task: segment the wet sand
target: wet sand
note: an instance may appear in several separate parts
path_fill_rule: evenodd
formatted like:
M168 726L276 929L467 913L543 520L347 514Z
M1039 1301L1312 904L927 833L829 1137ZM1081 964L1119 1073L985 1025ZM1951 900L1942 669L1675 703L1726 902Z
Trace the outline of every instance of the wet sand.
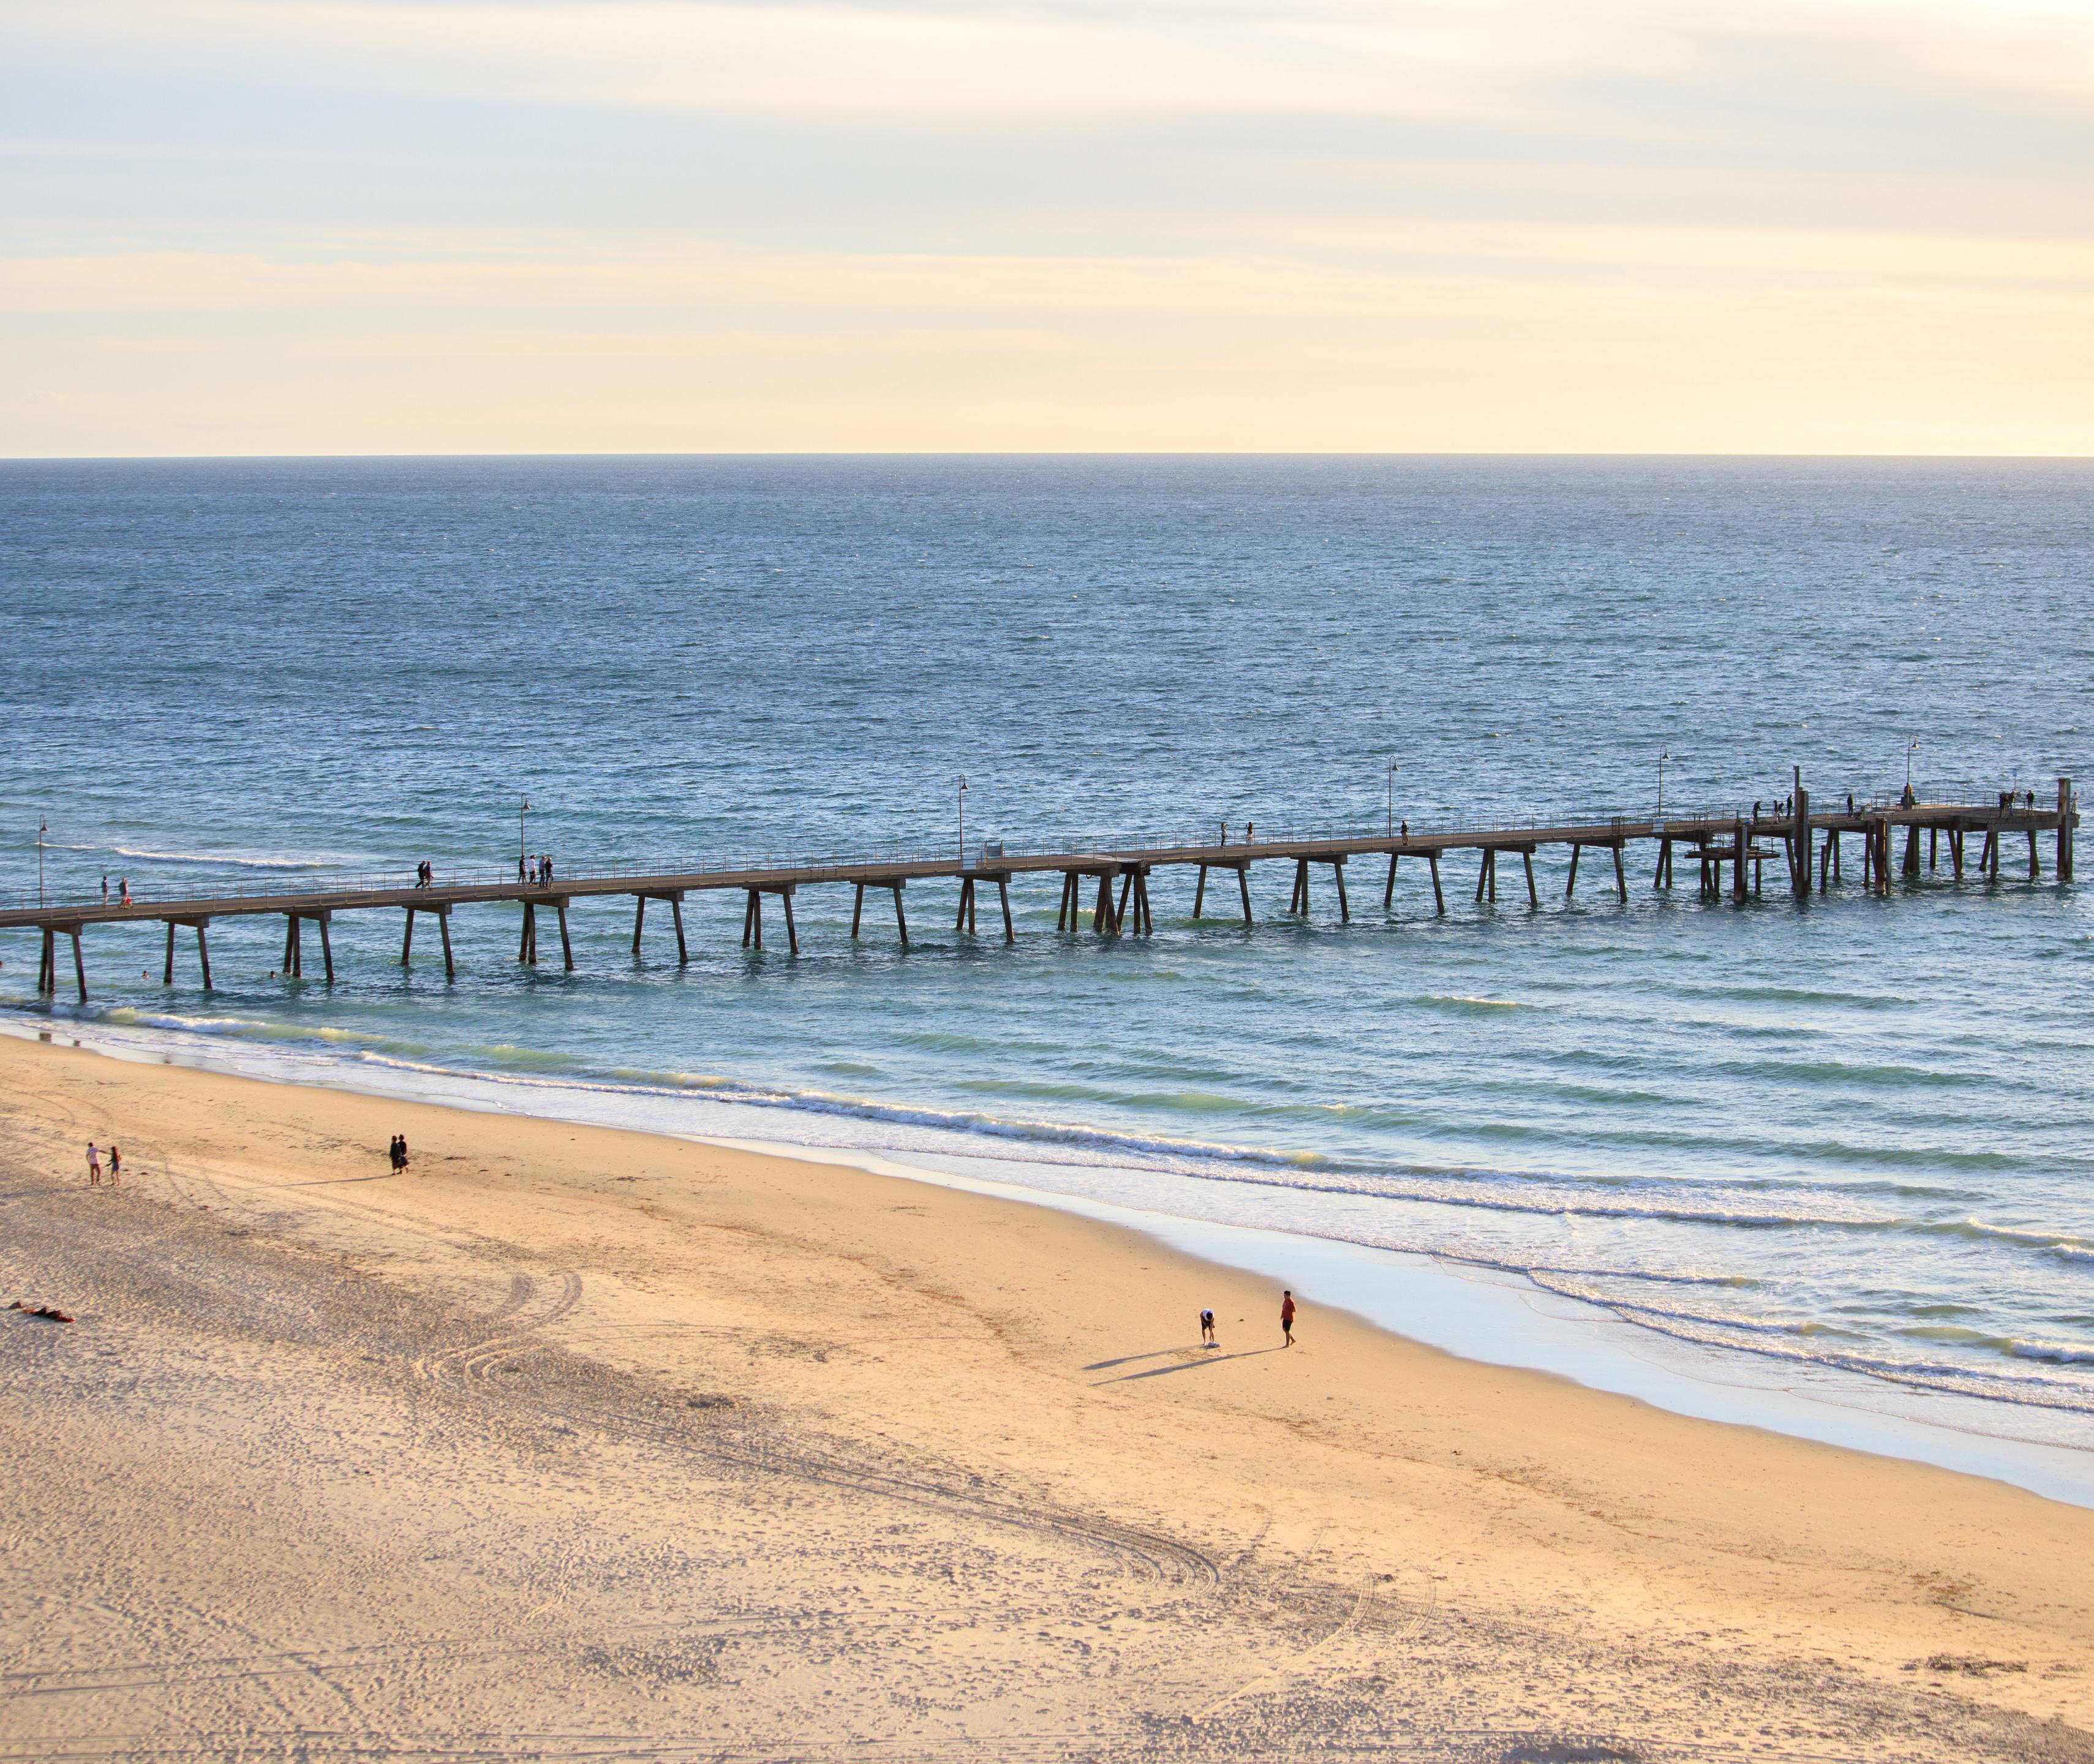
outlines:
M1979 1479L1700 1420L1418 1346L1303 1300L1298 1347L1279 1348L1277 1287L1175 1255L1138 1233L996 1197L668 1139L277 1086L0 1038L0 1296L69 1310L72 1325L0 1312L10 1467L1 1485L0 1758L2094 1758L2094 1514ZM123 1188L87 1188L87 1140L123 1147ZM1221 1316L1221 1346L1198 1345L1201 1306ZM415 1156L396 1177L384 1149L398 1131Z

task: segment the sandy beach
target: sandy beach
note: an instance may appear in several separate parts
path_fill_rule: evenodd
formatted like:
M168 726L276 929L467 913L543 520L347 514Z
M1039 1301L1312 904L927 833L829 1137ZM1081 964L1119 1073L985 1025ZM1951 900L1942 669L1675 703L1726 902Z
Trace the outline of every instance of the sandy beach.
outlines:
M0 1758L1400 1758L1520 1761L1735 1757L2094 1759L2094 1514L1953 1473L1679 1417L1549 1378L1452 1358L1303 1301L1297 1347L1280 1347L1276 1286L1175 1256L1139 1234L1002 1199L666 1139L278 1086L0 1037L0 1300L61 1306L72 1324L0 1312L10 1464L1 1492ZM121 1188L86 1186L88 1140L123 1148ZM1220 1317L1220 1345L1199 1345L1201 1306ZM393 1132L411 1145L407 1173L389 1170Z

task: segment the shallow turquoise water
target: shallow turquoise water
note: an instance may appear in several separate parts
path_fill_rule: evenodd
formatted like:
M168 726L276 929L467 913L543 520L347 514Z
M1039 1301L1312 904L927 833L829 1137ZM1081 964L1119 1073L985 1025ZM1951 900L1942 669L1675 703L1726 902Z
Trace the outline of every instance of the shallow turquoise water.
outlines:
M14 737L0 758L0 892L34 891L37 816L50 819L47 886L153 888L392 865L512 862L525 790L530 843L565 862L953 837L962 772L969 836L1381 820L1401 816L1649 808L1664 749L1669 806L1771 800L1798 763L1819 797L1898 789L1913 739L1921 782L1984 792L2084 776L2094 469L2073 463L919 460L354 462L0 466L0 622ZM1349 927L1320 884L1310 922L1285 922L1286 869L1258 877L1258 926L1190 920L1191 877L1158 879L1153 939L1054 936L1055 879L1021 889L1019 944L953 934L949 888L911 889L911 950L875 915L854 945L846 890L802 897L802 956L739 950L740 906L723 896L689 908L694 961L679 970L666 923L634 961L628 908L579 908L577 973L516 967L513 910L463 910L458 983L425 962L402 974L391 918L339 925L337 985L277 980L281 925L214 928L218 992L163 988L147 932L91 933L92 1006L37 1006L31 940L0 933L0 1007L132 1042L289 1050L369 1075L437 1071L680 1097L694 1130L1037 1167L1130 1171L1192 1219L1238 1216L1516 1271L1675 1341L1860 1373L1912 1402L1976 1395L2009 1430L2086 1440L2094 1405L2094 1249L2087 907L2048 874L2039 878L1796 903L1773 892L1743 906L1653 893L1643 857L1626 908L1544 856L1538 914L1516 880L1480 909L1458 861L1440 920L1419 874L1384 917L1379 877L1355 876Z

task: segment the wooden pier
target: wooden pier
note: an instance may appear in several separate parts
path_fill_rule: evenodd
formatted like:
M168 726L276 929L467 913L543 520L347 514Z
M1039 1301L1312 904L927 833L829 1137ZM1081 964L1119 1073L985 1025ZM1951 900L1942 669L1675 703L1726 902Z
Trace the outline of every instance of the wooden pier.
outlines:
M956 932L975 932L978 889L996 887L1005 941L1015 941L1010 890L1022 877L1060 878L1058 932L1118 936L1153 931L1150 877L1159 869L1196 870L1192 916L1206 917L1210 876L1233 872L1243 925L1253 923L1250 867L1275 862L1293 866L1290 915L1308 916L1319 876L1326 876L1341 922L1351 920L1347 863L1387 859L1382 910L1394 911L1401 860L1423 861L1436 915L1447 912L1441 865L1460 854L1475 855L1475 902L1497 902L1499 858L1517 855L1527 906L1540 908L1533 857L1545 846L1568 852L1566 898L1574 896L1583 858L1605 854L1600 880L1624 905L1630 897L1629 848L1655 848L1651 887L1672 889L1683 853L1705 899L1760 893L1771 861L1777 886L1798 897L1852 886L1883 895L1926 874L1999 884L2009 862L2034 880L2043 874L2039 837L2050 836L2055 877L2070 881L2078 811L2070 779L2058 779L2054 802L2009 791L1984 801L1901 801L1817 809L1800 780L1779 812L1698 811L1656 817L1316 832L1234 842L1197 836L979 842L969 850L860 853L823 858L722 860L684 865L618 865L546 880L467 874L405 885L385 878L342 878L332 887L17 903L0 909L0 928L41 933L40 994L59 992L60 942L70 942L72 978L81 1002L89 997L83 935L92 926L164 926L163 984L174 981L178 931L193 931L203 987L212 987L207 930L215 921L272 915L285 920L282 974L302 978L305 929L315 931L324 980L336 978L330 927L337 913L402 910L402 966L411 962L418 918L435 919L447 978L457 972L450 918L458 907L509 902L522 908L517 961L536 965L539 914L554 915L565 969L575 967L567 914L576 902L628 897L635 902L632 950L641 953L649 903L669 906L679 962L689 960L682 906L689 894L715 890L744 894L742 947L762 949L764 897L779 903L790 953L801 949L793 902L800 889L848 886L854 890L850 936L861 936L867 891L890 895L897 936L910 941L903 894L911 884L957 882Z

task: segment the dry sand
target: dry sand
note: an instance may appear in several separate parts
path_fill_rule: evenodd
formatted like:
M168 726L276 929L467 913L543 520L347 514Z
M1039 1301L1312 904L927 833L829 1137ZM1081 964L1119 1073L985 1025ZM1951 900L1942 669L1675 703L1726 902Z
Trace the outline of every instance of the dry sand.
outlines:
M1305 1302L1297 1349L1279 1350L1275 1288L1058 1212L862 1173L634 1135L278 1087L0 1037L0 1297L61 1305L72 1326L0 1312L8 1464L0 1489L0 1758L1401 1758L1520 1761L1683 1757L2094 1759L2094 1514L1974 1478L1660 1413L1629 1400L1444 1356ZM89 1191L81 1156L90 1136L124 1148L124 1187ZM1221 1313L1222 1348L1197 1345L1201 1304ZM415 1158L395 1178L383 1149L398 1130Z

